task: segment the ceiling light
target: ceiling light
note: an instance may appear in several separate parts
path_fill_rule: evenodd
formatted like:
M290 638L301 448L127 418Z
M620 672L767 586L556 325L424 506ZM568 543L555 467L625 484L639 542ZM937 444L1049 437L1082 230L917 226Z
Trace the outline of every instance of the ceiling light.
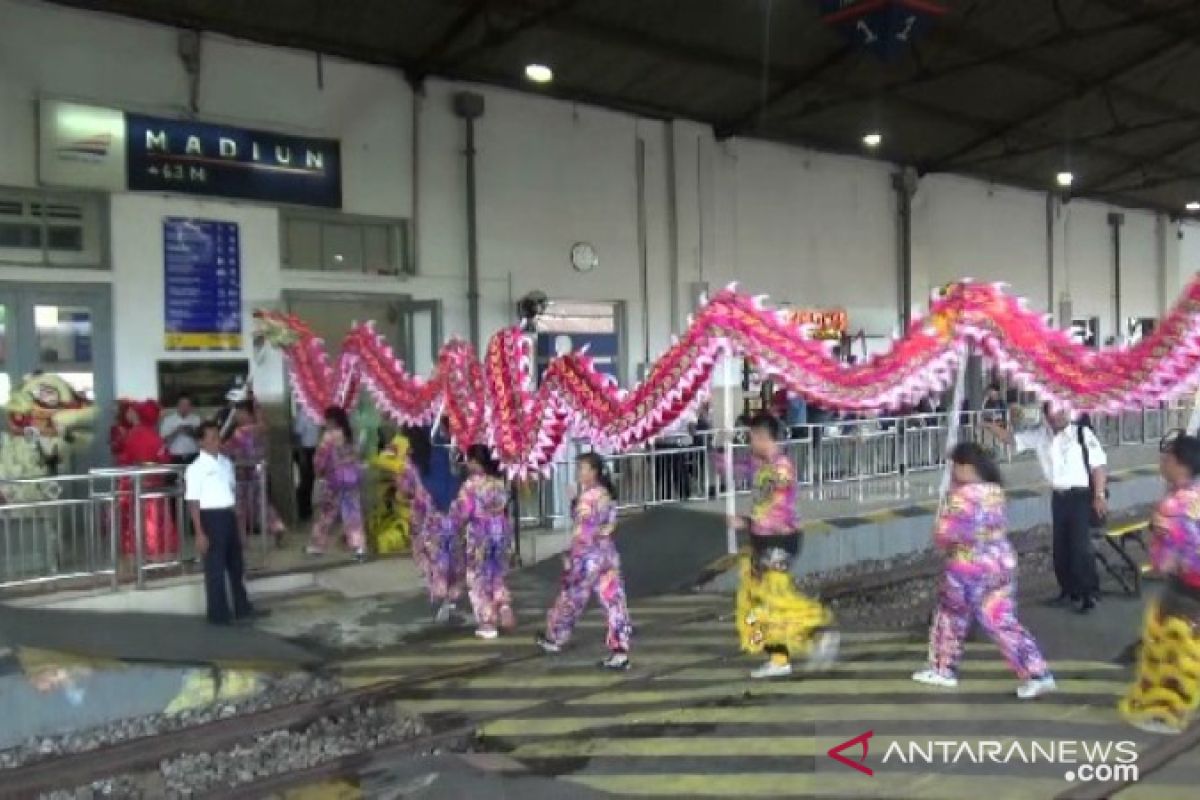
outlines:
M526 78L535 83L548 83L552 81L553 77L553 72L550 67L540 64L530 64L525 67L525 74Z
M1187 203L1185 207L1187 211L1195 212L1200 211L1200 201L1192 201Z
M870 148L877 148L882 142L882 134L875 132L871 132L866 134L861 138L864 145Z
M1069 187L1072 185L1074 178L1073 173L1067 171L1063 171L1056 174L1056 183L1061 187Z

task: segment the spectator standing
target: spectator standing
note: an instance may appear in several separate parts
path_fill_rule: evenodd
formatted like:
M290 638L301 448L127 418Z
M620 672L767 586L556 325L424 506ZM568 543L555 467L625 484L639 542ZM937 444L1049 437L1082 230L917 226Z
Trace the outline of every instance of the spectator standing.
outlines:
M1033 430L1016 433L994 424L987 425L999 440L1015 446L1018 452L1035 451L1044 476L1052 489L1053 560L1060 593L1053 603L1060 605L1077 602L1081 613L1086 613L1094 608L1099 589L1099 580L1092 552L1091 533L1093 518L1102 519L1107 515L1106 473L1107 459L1104 449L1090 428L1072 421L1067 413L1053 410L1047 403L1043 408L1044 423Z
M195 412L190 396L180 395L174 408L164 418L160 426L160 435L166 443L172 463L182 465L190 464L197 456L199 449L196 437L197 432L202 422L201 417Z
M298 512L301 520L305 522L311 521L313 514L313 494L315 482L314 459L321 433L321 425L314 421L304 409L297 409L293 426L295 458L299 473L299 479L296 491Z

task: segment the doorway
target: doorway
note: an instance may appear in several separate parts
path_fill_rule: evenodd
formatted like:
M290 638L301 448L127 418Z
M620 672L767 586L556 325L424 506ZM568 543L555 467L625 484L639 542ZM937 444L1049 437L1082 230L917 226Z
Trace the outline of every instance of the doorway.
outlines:
M395 355L402 360L409 372L426 375L433 370L441 343L442 315L441 300L415 300L405 295L299 292L286 292L284 298L288 312L297 316L325 341L331 360L335 360L340 352L342 340L355 322L374 321L376 329L391 346Z
M113 368L110 287L105 284L28 284L0 283L0 408L8 404L12 391L24 376L38 371L55 374L96 405L96 417L90 435L77 437L59 471L76 473L109 463L107 442L100 433L110 416L113 405Z

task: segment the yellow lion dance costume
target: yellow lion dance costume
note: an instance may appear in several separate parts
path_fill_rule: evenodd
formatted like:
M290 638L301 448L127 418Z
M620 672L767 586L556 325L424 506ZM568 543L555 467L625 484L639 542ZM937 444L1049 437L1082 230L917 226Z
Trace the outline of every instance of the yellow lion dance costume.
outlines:
M392 554L410 551L411 546L411 511L409 499L396 491L396 482L406 469L412 469L408 459L409 443L404 435L397 434L385 448L371 460L370 464L378 473L373 507L368 523L368 533L375 552L379 554Z
M1119 706L1122 714L1133 725L1149 732L1173 734L1185 730L1200 705L1200 484L1193 483L1170 493L1160 504L1152 523L1151 561L1156 571L1168 580L1161 598L1149 605L1144 625L1137 676Z
M752 654L761 652L768 647L784 647L792 655L807 655L814 641L814 633L833 625L833 616L823 605L798 591L786 564L761 564L756 575L752 555L745 554L740 557L740 588L736 596L736 620L741 649Z

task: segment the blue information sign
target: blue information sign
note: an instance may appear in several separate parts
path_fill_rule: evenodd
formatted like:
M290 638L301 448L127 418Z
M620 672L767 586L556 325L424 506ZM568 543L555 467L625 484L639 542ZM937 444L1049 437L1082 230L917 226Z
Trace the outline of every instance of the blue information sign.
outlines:
M165 345L167 350L240 350L242 346L242 321L239 231L236 223L208 220L168 217L163 222L165 308Z
M192 121L172 120L129 113L126 117L127 184L130 190L170 191L335 208L341 207L340 148L337 140L292 136Z

